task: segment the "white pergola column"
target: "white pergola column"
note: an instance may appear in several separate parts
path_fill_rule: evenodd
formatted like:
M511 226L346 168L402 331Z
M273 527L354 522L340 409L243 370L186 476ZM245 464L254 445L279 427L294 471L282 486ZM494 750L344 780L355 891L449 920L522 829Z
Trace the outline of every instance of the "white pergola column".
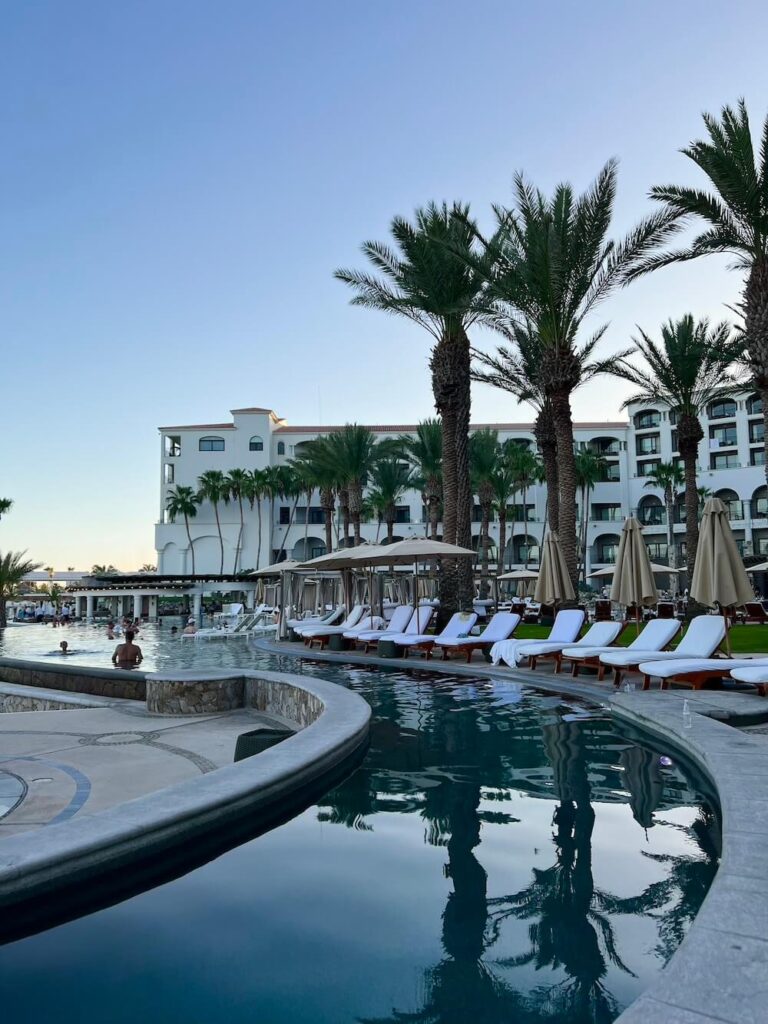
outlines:
M254 610L255 606L255 589L251 589L246 591L245 595L246 601L246 606L248 610Z
M93 622L94 618L94 596L91 592L86 595L86 620L89 622Z
M142 597L141 593L133 593L133 619L141 619Z
M158 599L157 595L150 595L148 603L148 616L151 621L156 621L158 617Z
M201 619L202 601L202 597L201 593L193 593L193 614L196 624L200 625Z

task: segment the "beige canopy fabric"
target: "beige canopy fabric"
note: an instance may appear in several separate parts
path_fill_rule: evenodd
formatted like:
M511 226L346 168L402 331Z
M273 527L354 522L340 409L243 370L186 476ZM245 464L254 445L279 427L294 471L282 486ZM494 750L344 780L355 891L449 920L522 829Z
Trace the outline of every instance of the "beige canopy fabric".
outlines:
M345 568L362 567L374 564L371 559L375 555L387 550L387 546L383 545L362 544L355 547L343 548L301 563L296 563L296 568L303 570L321 570L325 571L338 570Z
M549 530L546 536L541 555L539 574L534 595L536 601L543 604L553 605L566 600L575 600L575 593L569 575L557 534Z
M658 603L658 593L654 580L647 549L643 540L640 524L632 515L625 520L620 540L610 595L610 600L626 606L649 606Z
M685 570L677 569L656 563L649 562L652 574L671 574L675 575ZM596 571L589 574L588 579L599 578L605 578L613 576L616 570L615 564Z
M720 499L714 497L707 500L703 512L690 591L690 597L704 605L713 606L717 604L725 608L739 606L754 599L754 593L749 581L731 529L726 508Z
M295 560L285 560L262 568L251 573L250 575L256 577L261 577L278 576L297 569L300 563Z
M496 577L497 581L526 581L538 579L539 573L536 569L518 569L507 572Z
M410 538L388 545L380 545L376 554L370 564L378 565L399 564L414 564L442 558L475 557L475 550L424 538Z

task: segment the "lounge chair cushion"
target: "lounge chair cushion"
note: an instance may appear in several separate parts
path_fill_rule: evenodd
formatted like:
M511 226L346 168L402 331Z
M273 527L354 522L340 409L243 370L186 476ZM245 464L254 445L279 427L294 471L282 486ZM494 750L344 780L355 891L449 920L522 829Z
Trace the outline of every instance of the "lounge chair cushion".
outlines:
M659 651L669 643L680 629L680 623L675 620L656 620L648 623L635 639L623 651L637 651L638 655L646 652L650 654ZM597 657L604 653L612 653L616 648L607 647L582 646L583 641L587 641L588 637L584 637L582 642L573 647L564 648L562 653L565 657L579 660Z
M723 675L727 675L734 668L753 666L754 659L700 658L700 659L680 657L667 660L651 660L639 664L639 671L650 676L665 679L684 674L721 670Z
M752 659L750 665L731 669L731 674L734 679L744 682L756 684L764 684L768 683L768 659Z
M681 658L710 658L725 636L725 621L722 616L702 615L692 620L687 631L675 650L671 652L659 651L648 655L627 649L600 655L600 662L618 668L636 665L642 656L643 661L660 660L669 660Z
M396 607L388 624L380 629L374 630L370 630L351 634L351 636L361 640L369 641L378 640L384 633L392 631L399 633L403 631L408 625L413 615L413 610L411 606L401 605Z
M436 643L441 646L450 647L457 647L467 645L468 643L488 645L507 640L517 627L521 618L519 614L508 612L498 612L493 616L481 635L466 637L446 637L442 635L436 638Z
M465 638L475 624L478 617L475 612L469 613L458 612L453 615L440 634L440 638ZM432 634L416 634L409 636L405 634L395 640L397 644L404 646L416 645L429 642L434 642L439 638Z
M516 663L518 649L529 645L556 644L554 650L558 650L562 647L573 645L584 622L584 611L577 609L569 609L558 612L547 640L539 641L507 640L494 644L491 650L491 659L494 664L498 664L502 660L513 667ZM549 651L540 651L536 653L549 653ZM610 625L605 622L598 625Z

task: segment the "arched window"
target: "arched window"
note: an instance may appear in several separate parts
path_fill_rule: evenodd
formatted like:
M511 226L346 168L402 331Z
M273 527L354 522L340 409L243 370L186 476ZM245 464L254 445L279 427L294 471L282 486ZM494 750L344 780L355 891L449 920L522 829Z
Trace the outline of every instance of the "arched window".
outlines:
M762 485L754 491L751 501L751 509L753 518L768 518L768 486Z
M732 417L736 415L736 403L732 400L721 400L710 403L707 410L708 417L711 419L718 419Z
M643 525L663 525L666 521L666 510L660 498L654 495L647 495L640 499L637 510L639 522Z
M199 439L199 451L204 452L217 452L225 450L225 443L224 438L212 436L204 437Z
M753 394L747 401L746 406L748 415L762 415L763 407L762 400L759 394Z
M715 496L721 500L726 507L729 520L739 520L744 519L743 504L735 491L729 488L724 488L716 491Z
M609 564L615 563L620 539L618 535L612 534L604 534L596 538L594 545L594 556L593 561L598 563Z
M257 435L250 438L249 445L249 451L259 452L264 450L264 444L263 439Z
M661 421L661 415L659 411L654 409L639 411L634 418L635 429L642 430L658 427Z
M285 455L285 444L282 440L277 443L277 455Z

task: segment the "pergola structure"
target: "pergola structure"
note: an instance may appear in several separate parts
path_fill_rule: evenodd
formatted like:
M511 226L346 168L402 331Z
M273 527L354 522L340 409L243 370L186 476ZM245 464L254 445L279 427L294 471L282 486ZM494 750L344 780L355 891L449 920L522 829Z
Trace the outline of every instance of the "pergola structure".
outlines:
M65 591L75 599L77 616L92 622L97 601L103 598L115 603L115 616L132 614L133 618L147 617L154 620L157 616L158 598L171 596L188 597L192 600L192 614L199 623L201 616L203 594L212 592L227 593L245 593L247 608L253 609L258 580L249 574L201 575L162 575L155 573L119 573L95 576L87 575L70 584Z

